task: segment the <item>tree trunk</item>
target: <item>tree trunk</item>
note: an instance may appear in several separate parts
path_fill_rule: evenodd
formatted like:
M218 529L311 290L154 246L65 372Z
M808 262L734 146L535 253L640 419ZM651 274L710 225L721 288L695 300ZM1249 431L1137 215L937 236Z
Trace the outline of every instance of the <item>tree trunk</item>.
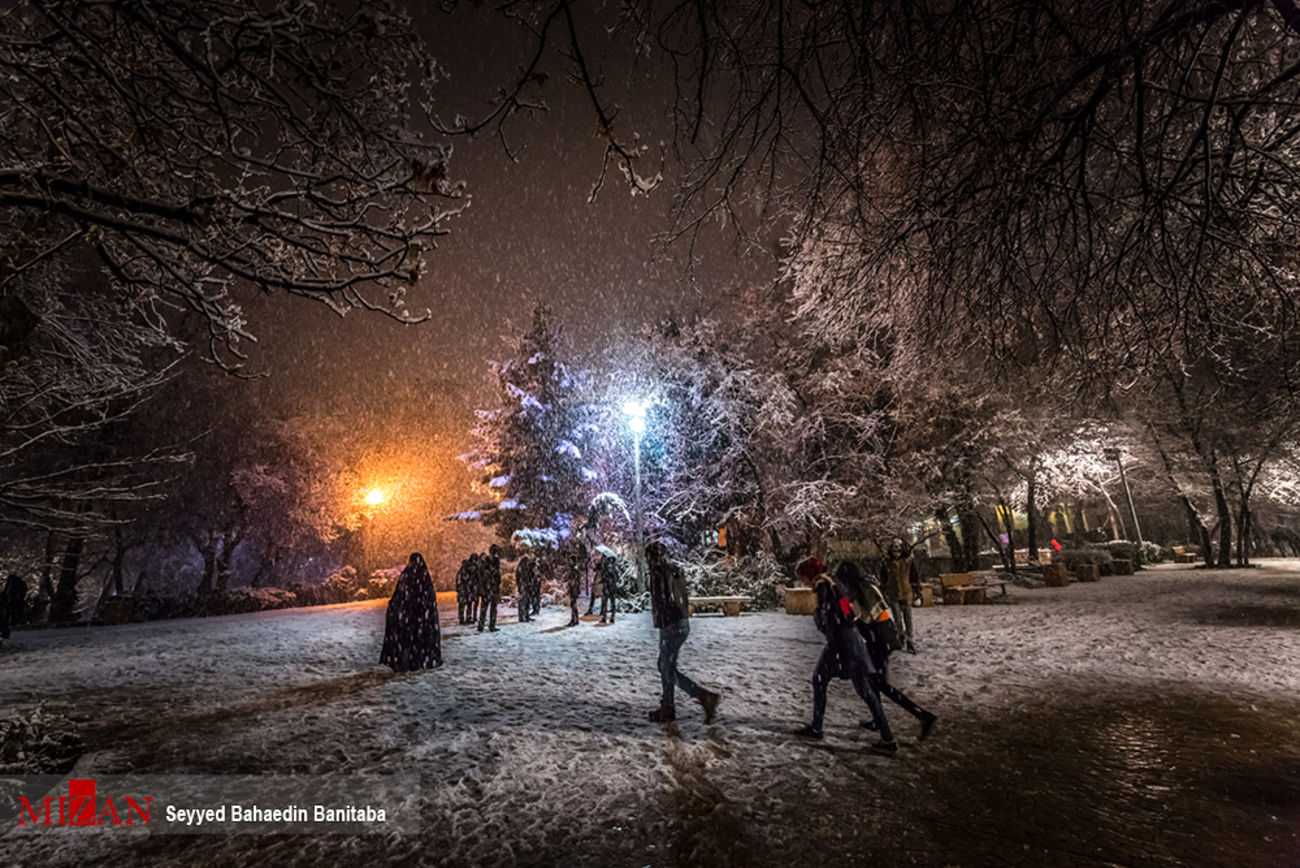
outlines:
M973 571L979 569L979 526L981 520L973 506L958 507L959 528L961 532L961 539L965 563L963 571Z
M1027 497L1026 502L1028 562L1029 566L1037 566L1039 562L1038 555L1037 520L1038 515L1035 502L1037 467L1036 463L1031 468L1027 481Z
M126 553L126 547L124 546L121 526L117 525L114 529L115 546L111 573L113 593L119 595L125 594L124 581L124 564Z
M966 564L964 552L960 542L951 522L946 508L939 507L935 509L934 517L939 524L952 561L952 571L957 572L966 572Z
M1250 549L1252 542L1252 513L1247 499L1242 498L1237 515L1237 544L1236 555L1237 565L1241 567L1249 566Z
M1000 496L998 512L1001 516L1007 539L1006 549L1008 569L1013 575L1016 571L1016 563L1014 538L1015 524L1014 515L1008 504Z
M974 512L981 526L993 544L995 550L999 553L999 557L1004 567L1011 569L1006 550L997 534L984 518L983 514L976 509Z
M69 623L75 620L78 597L77 588L81 558L84 548L84 538L78 534L69 538L60 567L58 582L51 600L49 620L53 623Z
M224 595L227 590L230 577L231 562L234 554L240 543L240 539L236 537L232 539L232 534L223 534L219 541L220 545L215 561L215 590L218 595Z
M197 591L200 603L206 600L211 594L215 584L217 569L216 565L218 541L215 537L202 544L195 543L196 547L201 555L204 564L203 577Z
M1211 483L1218 517L1219 539L1217 566L1222 568L1231 567L1233 522L1231 509L1228 503L1218 468L1218 463L1212 452L1209 463Z

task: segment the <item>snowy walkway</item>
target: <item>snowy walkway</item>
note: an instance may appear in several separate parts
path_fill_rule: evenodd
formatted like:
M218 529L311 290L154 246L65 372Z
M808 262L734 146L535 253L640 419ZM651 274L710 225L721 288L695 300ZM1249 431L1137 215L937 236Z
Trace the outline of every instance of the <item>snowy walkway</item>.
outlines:
M941 716L933 737L916 745L916 722L887 704L904 749L894 758L869 754L871 735L855 727L864 710L844 681L832 686L826 742L809 746L787 734L809 715L809 675L822 643L809 618L778 614L696 618L680 664L686 673L726 691L716 725L704 726L698 708L679 698L679 724L660 729L644 720L657 698L654 633L647 614L622 617L613 627L561 629L568 610L549 609L539 621L480 635L455 625L455 611L443 609L445 667L435 672L396 676L374 665L382 636L383 602L106 628L19 632L0 660L0 707L22 709L40 700L83 721L91 752L77 769L89 773L332 773L419 769L424 827L418 838L155 837L128 848L103 835L66 852L31 838L0 837L0 865L347 864L363 854L408 864L725 865L855 864L992 865L1281 865L1300 855L1300 562L1273 561L1256 570L1212 572L1171 567L1061 589L1011 590L1008 604L918 610L919 655L898 657L893 680Z

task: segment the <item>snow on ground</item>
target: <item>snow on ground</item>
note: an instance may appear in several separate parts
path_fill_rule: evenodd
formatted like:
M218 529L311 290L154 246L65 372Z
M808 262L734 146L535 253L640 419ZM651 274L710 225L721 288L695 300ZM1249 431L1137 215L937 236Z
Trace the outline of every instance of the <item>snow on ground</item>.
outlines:
M656 638L648 613L621 617L614 626L566 628L568 608L547 608L538 622L518 625L508 609L499 632L481 634L456 624L455 606L443 595L444 668L398 676L375 664L382 639L384 601L117 627L18 632L0 662L0 704L21 709L42 701L81 720L90 750L77 773L311 774L419 771L422 831L409 837L150 838L145 841L0 837L0 861L6 864L294 864L342 864L343 854L405 864L839 864L872 858L882 864L1198 864L1273 865L1300 853L1300 748L1295 721L1300 703L1300 563L1274 560L1254 571L1208 571L1170 567L1058 589L1018 589L986 606L938 607L916 611L919 655L896 655L892 680L941 716L934 736L918 745L915 722L890 704L885 708L905 747L896 758L868 752L873 736L855 725L866 712L845 681L832 686L825 743L804 744L788 734L810 714L810 673L822 644L810 618L775 613L695 618L681 669L725 694L715 726L704 725L698 707L679 694L679 723L661 728L644 718L657 701Z

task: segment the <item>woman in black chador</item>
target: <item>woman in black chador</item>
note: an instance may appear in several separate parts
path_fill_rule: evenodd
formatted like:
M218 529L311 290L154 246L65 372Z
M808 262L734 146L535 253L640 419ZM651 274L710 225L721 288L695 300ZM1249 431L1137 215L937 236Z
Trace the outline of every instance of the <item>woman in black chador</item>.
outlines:
M422 555L413 552L398 581L387 608L386 629L380 660L398 673L441 666L440 633L436 594L430 575Z

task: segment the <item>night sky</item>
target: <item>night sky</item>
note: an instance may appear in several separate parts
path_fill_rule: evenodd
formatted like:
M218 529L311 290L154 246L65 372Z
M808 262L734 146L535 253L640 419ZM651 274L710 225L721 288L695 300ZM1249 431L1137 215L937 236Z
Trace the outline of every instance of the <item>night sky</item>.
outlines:
M315 407L382 417L388 404L439 396L439 430L445 420L464 436L465 412L483 398L488 359L500 356L501 336L527 320L534 300L546 300L560 316L579 360L619 333L670 311L710 310L720 290L771 274L771 257L741 256L722 228L697 249L696 266L689 270L684 245L665 251L652 238L667 227L672 177L650 196L634 196L613 175L594 204L587 201L599 172L602 147L585 93L565 79L561 60L551 56L544 93L551 111L513 120L507 130L519 162L511 162L493 133L453 140L452 177L465 181L472 204L449 224L452 231L432 258L430 271L407 300L412 310L433 309L433 320L412 328L360 311L341 319L317 304L278 296L250 303L260 343L253 356L272 376L254 390L259 400L303 410ZM438 90L445 117L482 115L494 89L506 80L529 48L490 10L461 8L452 16L432 11L413 12L434 54L450 75ZM633 96L620 102L621 118L651 141L668 134L668 89L655 82L652 69L633 70L618 57L598 59L610 88Z

